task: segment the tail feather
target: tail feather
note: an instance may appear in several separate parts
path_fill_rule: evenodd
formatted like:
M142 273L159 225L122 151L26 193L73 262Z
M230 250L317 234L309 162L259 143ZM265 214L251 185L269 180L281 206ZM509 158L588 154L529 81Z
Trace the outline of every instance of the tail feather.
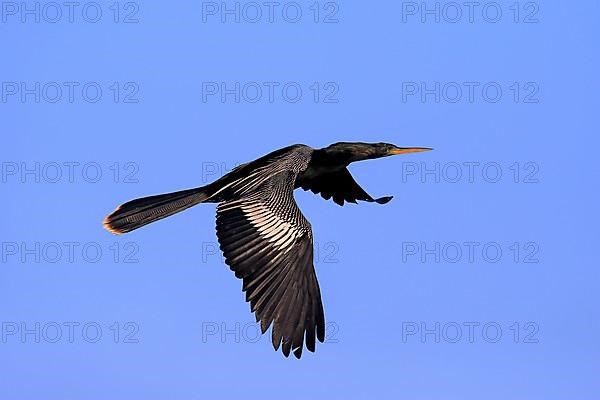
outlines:
M141 198L130 201L121 205L114 211L104 219L103 224L106 229L114 234L120 234L132 231L148 224L182 211L188 208L207 200L209 196L203 187Z

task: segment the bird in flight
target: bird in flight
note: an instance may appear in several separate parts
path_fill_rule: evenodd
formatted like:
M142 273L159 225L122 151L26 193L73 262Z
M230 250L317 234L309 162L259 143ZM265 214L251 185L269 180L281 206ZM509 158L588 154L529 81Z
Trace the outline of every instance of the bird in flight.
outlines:
M305 339L307 349L314 353L316 338L322 343L325 338L325 321L320 291L313 264L313 236L310 224L302 214L293 198L293 191L298 188L311 191L342 206L346 202L354 203L358 200L386 204L392 197L373 198L357 184L346 167L353 162L395 155L426 151L431 148L413 147L405 148L385 143L356 143L340 142L321 149L314 149L306 145L296 144L277 150L255 160L241 165L214 182L202 187L136 199L123 204L103 220L104 228L115 234L126 233L201 203L217 203L216 230L219 243L227 264L239 279L243 280L243 289L264 335L272 323L272 343L276 351L281 347L286 358L292 349L297 358L301 357Z

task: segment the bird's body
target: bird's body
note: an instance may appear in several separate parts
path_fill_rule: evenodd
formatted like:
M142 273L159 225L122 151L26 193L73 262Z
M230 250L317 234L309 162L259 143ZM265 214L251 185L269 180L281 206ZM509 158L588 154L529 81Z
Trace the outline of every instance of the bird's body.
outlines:
M216 227L218 239L226 261L237 277L243 280L243 289L263 332L273 323L272 340L276 350L281 346L285 357L293 349L296 357L300 358L304 341L309 351L314 351L317 337L323 343L325 334L325 323L320 291L313 265L313 238L311 226L295 203L293 192L297 187L312 191L341 205L358 200L383 204L388 202L392 197L372 198L355 182L346 167L351 162L390 155L430 150L426 148L399 148L390 144L338 143L323 149L314 149L305 145L293 145L275 151L248 163L240 165L213 183L202 187L133 200L120 206L104 220L104 226L113 233L121 234L174 214L199 203L218 203Z

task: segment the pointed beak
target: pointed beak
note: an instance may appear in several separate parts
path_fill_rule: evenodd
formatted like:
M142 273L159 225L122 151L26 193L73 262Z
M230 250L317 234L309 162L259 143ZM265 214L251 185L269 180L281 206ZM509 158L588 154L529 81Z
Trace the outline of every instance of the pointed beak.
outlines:
M428 151L433 150L432 148L420 147L414 147L404 148L398 147L393 149L387 154L392 155L405 154L412 153Z

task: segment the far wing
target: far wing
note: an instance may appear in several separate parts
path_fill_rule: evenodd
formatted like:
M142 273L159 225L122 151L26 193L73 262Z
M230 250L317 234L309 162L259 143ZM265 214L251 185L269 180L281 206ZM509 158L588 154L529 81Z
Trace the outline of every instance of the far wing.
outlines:
M363 190L354 179L346 167L338 171L329 173L325 173L310 177L300 175L297 177L295 187L301 187L305 190L310 190L316 194L320 193L323 198L327 200L333 197L333 201L341 206L346 202L355 203L359 200L369 202L376 202L379 204L385 204L391 200L393 196L388 196L375 199Z

